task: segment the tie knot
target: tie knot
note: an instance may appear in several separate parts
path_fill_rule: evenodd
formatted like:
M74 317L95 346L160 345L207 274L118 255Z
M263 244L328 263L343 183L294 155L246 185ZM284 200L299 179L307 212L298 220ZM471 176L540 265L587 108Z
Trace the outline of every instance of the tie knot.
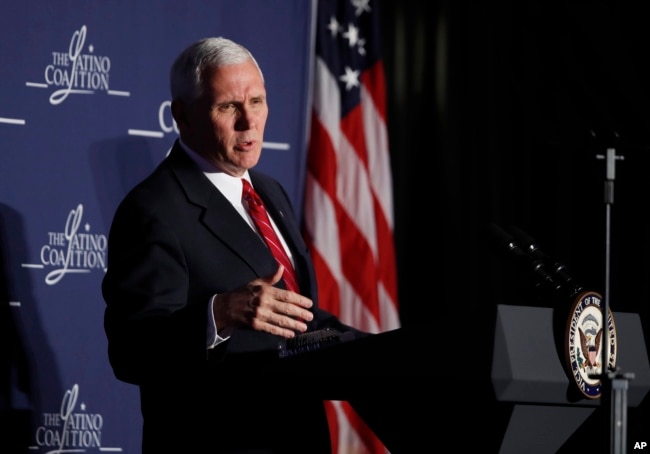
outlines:
M251 185L246 179L242 179L243 188L242 192L242 196L249 204L253 203L257 205L262 205L261 199L260 199L258 194L254 190Z

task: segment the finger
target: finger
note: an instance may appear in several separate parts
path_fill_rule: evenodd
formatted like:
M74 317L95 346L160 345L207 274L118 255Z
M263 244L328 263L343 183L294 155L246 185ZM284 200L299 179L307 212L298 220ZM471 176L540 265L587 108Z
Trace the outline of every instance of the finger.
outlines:
M284 338L291 338L295 337L296 333L295 330L287 329L283 328L273 325L268 325L269 327L267 331L272 334L283 337ZM301 330L300 332L305 332Z
M274 316L267 318L265 322L260 318L254 320L252 324L253 329L260 331L264 331L273 334L287 338L295 337L296 332L305 332L307 328L305 324L288 317L283 316L279 314L274 314Z
M291 302L285 303L280 302L275 310L276 312L288 317L304 322L310 322L313 318L313 313L310 311L292 303Z
M312 299L311 299L293 291L281 289L277 289L275 294L275 298L279 301L284 303L288 303L296 306L308 309L312 307L313 303Z
M306 322L313 320L313 314L309 311L293 305L289 303L276 302L267 314L263 315L261 310L260 313L262 319L272 325L299 331L304 332L307 328Z
M312 312L306 309L296 306L289 304L283 304L277 312L285 316L298 321L305 323L312 321L314 316Z
M307 325L302 320L296 319L290 316L280 315L275 319L273 324L278 327L284 329L288 329L293 331L304 332L307 330Z

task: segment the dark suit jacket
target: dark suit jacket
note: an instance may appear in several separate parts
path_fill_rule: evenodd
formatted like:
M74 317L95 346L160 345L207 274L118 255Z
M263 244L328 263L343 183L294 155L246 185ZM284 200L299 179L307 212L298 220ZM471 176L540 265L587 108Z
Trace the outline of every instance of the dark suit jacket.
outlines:
M228 341L213 351L206 350L206 330L208 302L212 294L230 291L256 278L272 274L278 268L272 254L227 200L202 173L177 142L168 156L150 176L131 190L118 207L109 234L107 271L101 288L106 302L105 321L109 359L117 379L140 386L144 424L144 445L147 452L310 452L330 453L327 426L321 398L305 391L314 384L299 380L280 383L266 376L267 364L256 359L274 356L279 337L246 329L235 329ZM313 265L287 194L278 182L251 169L251 180L291 248L302 293L314 300L315 317L309 329L331 326L344 330L349 329L329 314L319 309ZM191 450L213 445L213 450ZM235 373L243 365L242 374Z

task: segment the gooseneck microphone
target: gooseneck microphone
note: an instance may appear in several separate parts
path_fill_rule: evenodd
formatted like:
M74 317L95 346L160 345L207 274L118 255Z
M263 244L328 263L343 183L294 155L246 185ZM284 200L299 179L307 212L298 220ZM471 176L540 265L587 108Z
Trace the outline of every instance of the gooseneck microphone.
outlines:
M567 297L572 297L582 290L582 286L579 284L568 274L566 265L552 258L543 252L534 238L519 228L511 225L507 228L514 236L519 244L521 244L532 260L538 260L544 263L549 268L549 272L557 283L559 287Z
M492 222L487 228L488 237L497 251L516 260L531 270L537 288L556 297L572 298L583 289L568 273L565 265L551 258L541 250L535 239L516 226L510 226L508 232Z

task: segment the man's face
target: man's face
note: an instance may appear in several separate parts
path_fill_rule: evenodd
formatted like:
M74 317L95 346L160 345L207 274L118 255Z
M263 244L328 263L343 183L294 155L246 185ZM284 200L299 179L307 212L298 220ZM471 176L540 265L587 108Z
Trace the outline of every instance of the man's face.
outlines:
M203 96L191 106L183 106L184 114L179 124L181 135L186 144L208 160L232 176L241 176L244 172L257 164L261 154L265 124L268 116L268 108L264 83L254 62L248 61L241 64L231 65L212 70L204 75L205 84Z

